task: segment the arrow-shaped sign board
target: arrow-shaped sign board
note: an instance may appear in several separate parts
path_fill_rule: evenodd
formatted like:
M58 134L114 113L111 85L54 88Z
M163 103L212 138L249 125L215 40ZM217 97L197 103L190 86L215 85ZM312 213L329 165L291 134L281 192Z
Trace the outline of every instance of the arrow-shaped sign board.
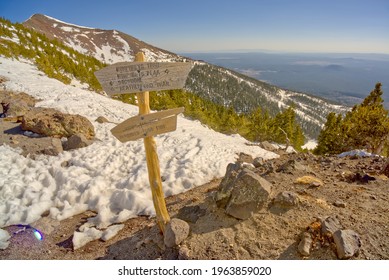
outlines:
M181 108L177 108L158 112L144 115L140 115L130 118L116 126L111 131L116 138L122 142L125 142L135 140L149 136L152 136L176 130L177 122L177 114L181 113L185 110L182 106Z
M183 88L187 77L192 67L192 63L178 62L171 63L167 62L121 62L106 67L94 73L106 93L110 95L141 92Z

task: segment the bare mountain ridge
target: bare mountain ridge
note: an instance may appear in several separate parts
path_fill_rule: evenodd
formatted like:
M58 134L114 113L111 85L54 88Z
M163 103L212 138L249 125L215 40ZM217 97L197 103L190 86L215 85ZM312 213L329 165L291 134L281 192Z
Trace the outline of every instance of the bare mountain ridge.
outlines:
M350 109L308 94L285 90L233 71L201 61L196 61L186 83L185 89L201 97L222 105L233 108L240 113L248 113L255 109L259 106L266 109L273 115L293 104L295 109L298 122L300 123L305 134L309 138L316 138L325 122L327 114L331 112L344 113ZM101 61L109 64L126 61L133 61L136 53L140 51L144 52L148 61L169 62L191 60L143 42L125 33L115 30L104 30L80 26L64 22L45 15L35 14L22 24L44 34L50 38L54 38L81 53L92 56Z
M135 54L140 51L144 52L148 61L182 61L183 58L175 54L148 44L120 31L114 30L108 30L98 29L80 26L64 22L45 15L35 14L22 24L26 26L46 35L49 39L56 39L62 42L66 45L73 48L81 53L92 56L101 61L108 64L124 61L133 61Z

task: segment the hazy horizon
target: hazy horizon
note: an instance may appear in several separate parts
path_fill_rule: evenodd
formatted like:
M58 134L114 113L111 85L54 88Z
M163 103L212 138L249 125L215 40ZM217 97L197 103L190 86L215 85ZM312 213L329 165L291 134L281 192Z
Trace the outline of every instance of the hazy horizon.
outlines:
M207 53L202 52L198 53L181 53L181 55L195 59L203 60L203 61L233 70L254 78L277 86L288 90L303 92L314 95L350 106L361 102L374 88L377 82L381 82L384 93L385 106L389 108L389 64L389 54L362 54L338 53L334 54L328 53L297 53L233 52L219 52L221 53L209 52Z

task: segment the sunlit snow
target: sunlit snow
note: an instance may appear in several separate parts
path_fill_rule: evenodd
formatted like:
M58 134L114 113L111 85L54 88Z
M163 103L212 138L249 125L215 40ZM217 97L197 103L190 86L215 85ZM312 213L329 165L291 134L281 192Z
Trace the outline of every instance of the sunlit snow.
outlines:
M81 230L74 241L79 247L92 238L111 238L119 228L108 230L110 225L123 222L139 214L155 215L148 179L143 141L139 140L125 143L119 142L109 131L116 125L112 123L101 124L95 121L100 115L116 123L138 114L138 108L109 98L73 85L65 85L58 81L47 77L30 63L0 57L0 75L9 79L5 84L7 90L23 91L41 100L36 106L55 108L66 113L79 114L88 118L95 127L96 139L93 144L85 148L64 152L56 156L40 156L33 160L20 155L20 151L5 145L0 146L0 227L16 224L29 224L39 219L43 213L49 211L51 218L62 220L90 209L97 213ZM195 121L179 116L176 131L155 137L157 144L162 176L166 179L163 184L165 196L180 193L224 175L227 165L235 160L240 152L250 154L254 157L260 156L266 159L277 157L277 155L255 146L246 145L246 140L238 135L227 136L216 132ZM90 228L107 229L100 233ZM67 167L61 164L67 161Z

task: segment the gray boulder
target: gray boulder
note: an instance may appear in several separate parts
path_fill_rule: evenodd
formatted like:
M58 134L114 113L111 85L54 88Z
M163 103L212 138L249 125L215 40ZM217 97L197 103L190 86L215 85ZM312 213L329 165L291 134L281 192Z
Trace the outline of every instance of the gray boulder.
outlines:
M257 168L262 166L264 163L265 162L263 158L261 157L258 157L254 158L254 159L252 163L254 166L255 167Z
M342 227L339 221L339 220L334 217L330 216L331 217L328 217L321 222L321 233L322 235L331 236L337 231L341 229Z
M334 241L336 245L337 250L338 258L343 259L348 259L352 257L353 256L358 254L361 247L361 241L360 237L355 231L347 229L348 230L337 230L333 235Z
M261 209L266 203L271 192L271 184L267 181L258 175L247 169L243 169L245 170L241 171L234 182L234 185L232 189L231 194L225 209L226 213L236 218L241 219L247 219L251 217L253 213L254 213Z
M218 206L218 207L223 208L226 206L231 195L232 190L234 186L234 183L238 175L242 170L242 167L240 163L230 163L227 167L225 176L223 178L216 193L214 198Z
M273 202L273 206L279 207L280 208L284 208L288 209L294 207L298 205L300 201L299 195L295 193L290 191L282 191L284 192L280 192L274 199Z

